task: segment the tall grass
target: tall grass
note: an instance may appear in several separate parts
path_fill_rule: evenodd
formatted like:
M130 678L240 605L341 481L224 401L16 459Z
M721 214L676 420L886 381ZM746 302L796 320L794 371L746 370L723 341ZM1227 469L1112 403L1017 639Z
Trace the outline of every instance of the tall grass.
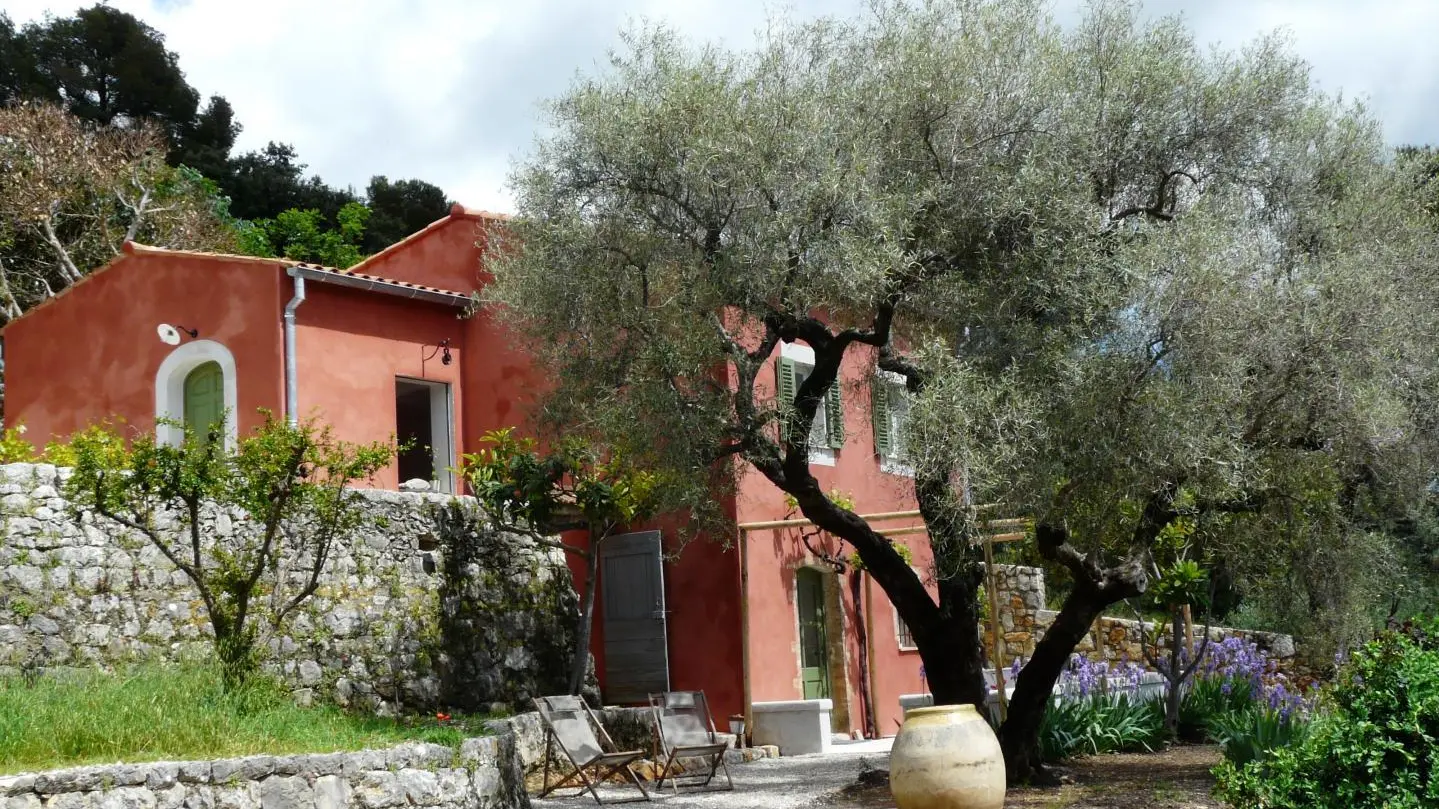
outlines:
M101 762L220 758L246 755L341 751L391 745L410 739L457 746L466 735L483 735L483 716L457 717L443 721L434 716L393 719L346 712L334 707L298 707L280 685L262 677L235 693L222 690L218 668L192 665L172 666L148 665L115 674L87 673L61 679L42 678L31 682L18 677L0 678L0 774Z

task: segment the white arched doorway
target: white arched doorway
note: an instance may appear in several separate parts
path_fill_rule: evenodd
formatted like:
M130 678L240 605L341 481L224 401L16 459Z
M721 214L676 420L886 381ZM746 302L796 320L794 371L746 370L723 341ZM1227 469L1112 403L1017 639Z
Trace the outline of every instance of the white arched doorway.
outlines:
M233 355L224 345L212 340L194 340L174 349L163 361L155 379L156 403L156 417L182 424L186 421L186 382L198 368L203 375L218 366L221 379L219 387L223 402L224 432L227 446L234 448L238 435L236 415L238 407L236 367ZM183 440L183 428L173 424L157 424L157 440L164 444L177 445ZM191 380L192 396L195 390L195 380Z

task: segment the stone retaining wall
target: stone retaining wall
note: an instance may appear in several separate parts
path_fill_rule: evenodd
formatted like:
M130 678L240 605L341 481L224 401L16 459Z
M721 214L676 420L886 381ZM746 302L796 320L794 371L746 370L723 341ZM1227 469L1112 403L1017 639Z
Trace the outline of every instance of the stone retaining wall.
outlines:
M531 538L481 529L473 500L423 493L364 491L364 526L333 551L318 591L280 632L265 638L266 667L289 681L302 699L313 694L372 710L427 709L443 704L474 710L490 709L492 703L523 705L531 696L564 690L578 607L562 552L541 548ZM0 465L0 674L53 674L139 662L213 658L209 623L194 587L148 540L98 515L75 510L62 494L69 471L46 465ZM201 517L206 534L226 538L254 528L242 514L210 509ZM295 560L291 576L303 576L304 560Z
M1042 568L1005 565L996 565L996 577L1000 583L998 589L1000 629L1004 642L1005 662L1018 658L1028 659L1047 628L1052 624L1058 613L1047 608L1044 572ZM1141 641L1144 632L1154 633L1154 623L1114 617L1102 617L1074 650L1089 657L1117 663L1124 661L1144 663ZM1218 642L1230 637L1237 637L1253 642L1283 668L1294 668L1299 665L1296 646L1292 637L1284 634L1212 626L1210 630L1211 642ZM981 630L993 661L995 648L989 624L985 622ZM1196 647L1203 641L1203 624L1193 628ZM1161 649L1168 649L1168 638L1160 637Z
M469 738L458 748L413 742L385 750L290 756L258 756L214 761L141 763L83 767L0 777L0 793L5 809L342 809L353 806L365 809L442 806L470 809L527 809L529 805L512 739L508 737Z

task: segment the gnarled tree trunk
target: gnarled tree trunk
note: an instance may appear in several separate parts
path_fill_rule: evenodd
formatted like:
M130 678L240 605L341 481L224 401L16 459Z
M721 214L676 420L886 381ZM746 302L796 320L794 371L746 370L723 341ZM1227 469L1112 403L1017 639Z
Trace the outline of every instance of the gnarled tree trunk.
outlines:
M1054 688L1073 650L1083 639L1108 602L1093 587L1077 585L1075 590L1066 600L1056 619L1036 645L1034 654L1019 673L1009 706L1006 720L1000 728L999 737L1004 754L1007 777L1011 784L1026 783L1042 775L1044 762L1040 751L1039 732L1043 717L1052 698Z
M1065 565L1073 575L1076 583L1052 625L1046 631L1029 662L1021 669L1007 715L999 734L1006 763L1006 775L1011 786L1045 778L1038 732L1057 682L1070 655L1105 608L1124 599L1141 594L1147 588L1148 577L1140 560L1157 532L1174 516L1169 507L1173 492L1168 490L1152 496L1133 535L1129 560L1111 568L1100 568L1096 557L1083 557L1068 541L1067 528L1045 524L1036 525L1036 541L1042 556Z

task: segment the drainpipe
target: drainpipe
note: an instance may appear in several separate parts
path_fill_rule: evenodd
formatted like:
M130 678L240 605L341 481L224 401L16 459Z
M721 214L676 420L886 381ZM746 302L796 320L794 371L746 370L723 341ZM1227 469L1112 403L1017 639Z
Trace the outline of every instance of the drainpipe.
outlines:
M298 394L296 360L295 315L297 309L306 299L304 278L293 265L287 272L293 279L294 295L286 305L283 315L284 363L287 421L292 427L298 425Z

